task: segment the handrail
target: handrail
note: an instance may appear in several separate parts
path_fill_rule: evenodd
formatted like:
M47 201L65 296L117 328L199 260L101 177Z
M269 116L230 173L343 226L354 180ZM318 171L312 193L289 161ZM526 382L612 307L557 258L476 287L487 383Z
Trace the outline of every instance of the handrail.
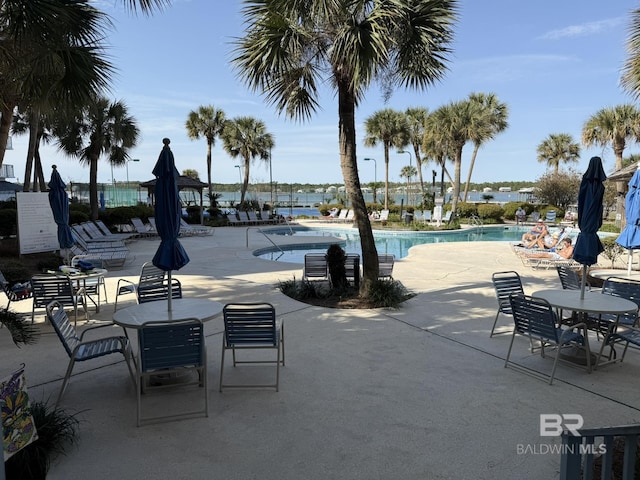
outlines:
M478 216L474 214L475 215L471 215L470 220L470 224L475 226L476 227L481 230L483 228L483 224L482 219Z
M602 478L611 478L614 441L614 437L624 437L623 480L631 480L635 478L634 473L636 458L637 441L640 435L640 424L611 427L583 429L577 431L578 436L574 436L571 432L566 431L562 433L562 452L560 474L560 480L575 480L593 478L593 470L595 457L594 453L601 453ZM595 438L603 438L602 443L595 444ZM584 457L584 472L581 471L583 466L583 455Z
M284 252L270 237L269 238L265 232L263 232L261 228L253 226L254 227L250 226L246 228L246 248L249 248L249 230L251 229L255 229L259 232L275 247L283 254L284 254Z

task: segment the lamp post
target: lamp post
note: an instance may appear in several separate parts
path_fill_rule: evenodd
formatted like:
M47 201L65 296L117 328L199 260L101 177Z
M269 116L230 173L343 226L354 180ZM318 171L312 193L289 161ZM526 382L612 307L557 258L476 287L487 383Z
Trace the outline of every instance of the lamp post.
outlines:
M376 204L377 203L377 199L376 195L377 191L377 163L375 159L373 158L364 158L364 161L373 161L374 163L374 180L373 199L373 203Z
M274 207L273 196L273 188L272 167L272 151L270 146L269 151L269 164L270 184L270 205L272 211Z
M241 186L242 184L242 179L241 166L239 165L235 165L235 168L238 168L240 183Z
M411 176L409 176L408 183L407 200L409 205L411 202L410 196L411 182ZM410 151L403 150L399 150L396 152L401 154L405 153L408 154L410 158L410 165L408 166L412 167L412 156Z

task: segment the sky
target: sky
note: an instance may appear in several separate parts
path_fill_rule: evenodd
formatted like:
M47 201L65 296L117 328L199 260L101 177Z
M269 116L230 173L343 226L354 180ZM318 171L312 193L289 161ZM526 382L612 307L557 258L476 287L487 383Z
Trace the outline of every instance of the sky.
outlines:
M357 151L360 179L363 184L384 178L384 156L382 147L371 148L363 146L365 119L383 108L425 107L432 111L448 103L465 99L472 92L493 93L509 107L508 128L480 149L472 177L473 182L534 181L546 172L546 165L537 161L536 147L551 134L568 133L579 143L583 124L598 110L634 101L620 86L620 73L626 58L625 44L632 10L640 6L637 0L605 2L598 0L539 0L535 2L515 2L511 0L460 0L448 72L441 81L424 91L396 90L386 104L377 85L372 85L356 111ZM117 70L108 97L125 103L141 130L138 145L130 151L129 166L111 169L106 159L101 159L98 169L98 182L150 180L164 137L169 137L178 170L195 169L206 182L206 140L189 140L184 126L190 112L205 104L223 110L228 118L251 116L263 121L275 140L271 165L273 182L343 184L339 162L337 101L328 81L319 98L321 109L305 123L290 120L276 111L258 92L252 92L240 81L230 63L233 39L243 36L244 28L240 1L174 0L171 6L148 17L124 11L121 0L100 0L94 4L112 17L114 26L107 37L108 53ZM89 168L62 154L53 145L40 147L46 179L55 163L65 182L88 182ZM219 139L213 149L213 183L235 183L240 181L239 159L230 158ZM3 163L13 165L17 181L23 182L28 137L13 137L13 150L7 152ZM611 148L583 149L576 170L585 171L592 155L602 156L606 173L614 170L614 156ZM392 150L390 154L390 181L401 181L400 170L415 158ZM250 183L270 182L268 162L258 162L251 165ZM473 147L468 143L463 152L462 179L466 179ZM628 145L625 156L639 151L638 144ZM434 166L431 162L422 168L427 180Z

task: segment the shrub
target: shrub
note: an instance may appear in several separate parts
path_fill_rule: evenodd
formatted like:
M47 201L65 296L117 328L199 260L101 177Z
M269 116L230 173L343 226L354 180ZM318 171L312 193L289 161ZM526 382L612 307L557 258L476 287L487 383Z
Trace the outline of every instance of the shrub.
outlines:
M495 204L479 204L477 208L477 212L478 216L484 220L487 219L491 219L497 222L501 220L503 216L504 212L503 208L499 205Z
M457 204L457 212L458 216L464 218L468 218L473 215L477 215L478 213L479 206L474 203L462 202Z
M620 227L618 226L614 223L604 223L599 230L599 231L613 233L620 233Z
M613 268L616 261L624 252L624 248L615 242L617 237L611 236L610 237L606 237L601 240L604 248L603 255L611 261L611 268Z
M71 225L76 224L78 224L89 221L90 217L90 214L77 210L76 210L71 211L70 209L69 216L69 222Z
M510 220L515 220L515 213L517 209L521 206L525 211L527 215L531 214L535 208L533 204L524 202L507 202L503 207L503 218Z
M367 295L371 302L374 308L378 308L383 307L399 309L402 302L414 296L399 282L394 280L385 279L383 280L378 280L372 283L367 292Z
M0 269L4 275L6 280L10 285L14 285L16 283L22 283L29 280L32 276L32 272L19 260L5 260L0 263Z

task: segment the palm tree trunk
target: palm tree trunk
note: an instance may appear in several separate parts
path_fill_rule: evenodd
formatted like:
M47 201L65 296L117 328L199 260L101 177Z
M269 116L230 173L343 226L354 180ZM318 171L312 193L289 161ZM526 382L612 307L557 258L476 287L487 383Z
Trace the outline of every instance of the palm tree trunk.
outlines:
M345 184L355 215L355 222L359 231L363 259L363 276L360 286L360 294L366 294L373 283L377 280L379 271L377 251L373 234L361 188L358 172L356 152L355 97L349 90L349 82L340 79L337 86L338 90L339 124L339 137L340 159Z
M453 214L455 214L460 193L461 162L462 160L462 148L457 148L455 153L454 184L453 188L452 209Z
M463 197L463 201L466 202L471 179L474 166L477 154L479 149L479 145L478 144L474 144L474 148L473 153L471 159L468 175L466 183Z
M5 154L9 136L10 128L13 117L13 111L15 107L15 103L5 101L4 102L0 102L0 104L4 104L4 108L0 108L0 167L2 166Z
M208 140L207 143L207 174L208 182L209 204L211 206L213 206L212 187L212 142Z
M244 206L245 196L248 189L249 177L249 170L250 158L248 157L244 159L244 176L242 188L241 193L240 206Z
M90 168L89 196L91 215L91 220L98 220L99 212L99 205L97 185L97 179L98 163L99 155L92 154L89 162Z
M423 177L422 166L422 158L421 160L419 149L417 145L414 145L414 152L416 160L416 164L419 178L421 197L421 204L424 204L425 194Z
M385 170L385 193L384 210L388 209L389 187L389 147L385 142L384 147Z

